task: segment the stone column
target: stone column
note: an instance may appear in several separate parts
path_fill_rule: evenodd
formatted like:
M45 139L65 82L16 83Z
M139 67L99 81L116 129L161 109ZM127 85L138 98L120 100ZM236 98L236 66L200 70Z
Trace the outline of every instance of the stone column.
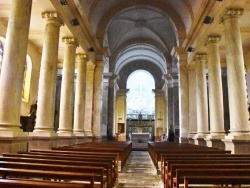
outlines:
M92 114L93 104L93 93L94 77L94 73L95 65L90 61L88 61L87 64L86 81L86 89L85 106L85 110L84 127L84 132L87 137L89 137L93 136L92 127L92 118L93 112Z
M246 85L243 54L242 43L239 21L239 17L243 14L243 8L227 8L224 12L221 17L221 21L224 26L226 52L228 84L229 105L230 115L230 133L225 137L224 141L225 145L225 149L230 150L234 153L249 153L250 151L249 121L248 120L249 116L247 108L248 108L247 100Z
M114 115L115 109L115 94L116 96L115 90L117 75L112 75L109 80L109 84L108 99L109 102L108 105L108 136L110 138L114 136L115 136L115 121L116 123L115 117L115 113Z
M85 106L86 86L86 74L87 58L85 54L76 54L77 73L76 86L75 96L74 111L74 124L73 131L75 135L80 137L84 136L84 124L85 118L84 120L85 114Z
M11 4L11 13L9 19L7 31L6 36L6 40L4 48L4 53L1 70L0 83L0 137L12 137L27 136L20 128L20 113L22 97L23 82L24 76L24 70L26 59L28 40L31 10L32 4L32 0L13 0Z
M207 85L205 67L206 57L207 59L206 54L196 54L195 61L196 59L196 92L197 112L197 134L195 139L195 144L200 145L206 145L205 141L204 143L204 138L207 136L208 132L208 110L207 91Z
M188 137L189 127L189 120L188 122L189 116L188 109L189 111L188 90L188 72L187 63L188 65L187 58L187 54L186 52L183 48L177 47L174 49L176 53L172 54L176 56L178 60L179 75L178 79L179 83L179 109L180 129L180 134L179 141L180 143L187 142L188 142L187 137Z
M73 113L73 101L74 87L75 65L75 55L76 49L78 45L76 38L72 37L65 37L62 39L65 44L65 50L63 66L62 80L61 89L60 110L59 119L59 123L58 136L66 136L71 137L73 132L72 133Z
M245 137L249 138L249 120L248 122L249 115L247 109L247 100L246 85L243 54L242 46L242 42L239 23L239 18L243 13L243 9L240 8L236 9L231 8L227 8L224 13L221 17L221 21L223 22L225 30L224 34L225 34L226 57L227 63L228 87L229 98L230 118L230 134L226 137L229 139L237 139L237 138L241 139Z
M119 135L119 141L126 141L126 110L126 101L127 97L126 95L129 90L130 89L118 89L116 95L116 112L117 122L118 122L116 126L116 133L119 132L118 125L118 123L124 123L124 133L121 133L120 137Z
M195 66L193 65L189 65L188 68L188 80L189 100L188 98L189 104L189 119L188 117L189 123L189 133L188 137L189 143L194 144L194 139L197 133L197 110L196 93L196 75Z
M172 129L174 125L173 118L174 120L173 115L174 117L173 108L173 79L171 75L172 74L167 74L167 97L168 113L167 111L168 115L168 130L171 126Z
M208 62L207 60L208 70L209 90L209 94L210 124L210 135L208 136L207 145L211 147L216 147L218 148L221 141L220 139L224 138L225 136L224 123L224 115L223 100L222 85L221 70L220 61L219 48L219 44L218 44L221 38L220 36L208 36L207 43L206 41L207 52Z
M101 138L101 131L100 133L102 122L102 117L101 119L102 111L102 86L103 72L103 68L104 64L103 61L96 61L96 65L94 73L94 77L93 100L93 114L92 116L93 120L92 125L93 129L93 133L96 138Z
M163 133L166 133L165 126L165 120L166 106L165 95L163 90L159 89L153 89L153 90L155 93L155 139L159 141L161 140L161 137Z
M49 137L55 135L54 130L54 125L55 103L55 88L57 71L58 55L59 36L59 32L60 28L63 23L62 20L57 12L43 12L41 17L46 19L46 27L45 31L41 63L39 83L38 96L37 113L37 117L35 129L33 133L30 133L30 135L35 136L42 136Z
M110 129L108 121L109 113L108 115L109 111L109 81L112 75L112 73L104 73L103 78L103 100L102 107L103 111L102 116L102 121L101 134L104 140L104 136L107 141L108 137L108 128Z

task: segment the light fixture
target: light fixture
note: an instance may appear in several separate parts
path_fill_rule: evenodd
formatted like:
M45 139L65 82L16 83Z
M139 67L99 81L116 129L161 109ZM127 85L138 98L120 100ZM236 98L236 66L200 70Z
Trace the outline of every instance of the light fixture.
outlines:
M93 47L89 47L88 50L90 52L94 52L95 51Z
M209 16L206 16L203 22L205 24L211 24L213 22L213 18Z
M187 51L189 52L193 52L194 50L194 48L192 47L188 47Z
M60 0L61 5L67 5L68 4L66 0Z
M71 24L74 26L78 26L79 24L78 20L79 19L75 18L71 20Z

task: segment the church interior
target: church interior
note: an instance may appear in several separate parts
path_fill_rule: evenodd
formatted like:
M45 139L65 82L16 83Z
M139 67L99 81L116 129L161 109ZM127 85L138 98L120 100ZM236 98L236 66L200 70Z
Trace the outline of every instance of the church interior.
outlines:
M208 153L216 151L219 158L229 153L243 159L247 168L250 151L250 101L249 97L250 93L250 0L73 0L0 0L0 152L3 156L2 160L15 154L24 152L36 152L65 149L65 156L67 151L75 152L80 156L80 149L84 148L98 155L106 156L105 152L118 152L117 158L111 160L114 172L103 176L99 187L114 187L118 176L126 178L128 172L143 171L133 162L136 161L146 168L152 159L150 170L162 174L154 178L162 183L153 187L178 187L179 183L164 176L168 169L163 155L167 157L166 149L176 154L181 150L187 152L191 160L191 152L203 154L202 147ZM82 187L77 183L61 183L56 186ZM250 183L245 176L234 181ZM120 170L115 169L117 160L120 165ZM187 177L186 182L197 181ZM119 174L124 167L126 173ZM135 182L140 180L143 176L138 176ZM131 184L124 187L137 187ZM34 182L31 187L39 186ZM56 185L48 183L47 187ZM0 157L0 172L2 167ZM145 159L145 164L139 158ZM231 182L235 175L231 175ZM146 182L153 182L150 178ZM27 182L22 182L27 187ZM85 174L91 179L89 174Z

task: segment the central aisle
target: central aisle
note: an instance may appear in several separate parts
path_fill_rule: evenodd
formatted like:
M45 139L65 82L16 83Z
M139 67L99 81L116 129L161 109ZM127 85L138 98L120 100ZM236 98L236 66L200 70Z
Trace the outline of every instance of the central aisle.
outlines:
M150 157L148 151L132 151L130 156L122 172L119 173L118 179L118 183L117 188L162 188L163 186L160 175L157 175L156 170Z

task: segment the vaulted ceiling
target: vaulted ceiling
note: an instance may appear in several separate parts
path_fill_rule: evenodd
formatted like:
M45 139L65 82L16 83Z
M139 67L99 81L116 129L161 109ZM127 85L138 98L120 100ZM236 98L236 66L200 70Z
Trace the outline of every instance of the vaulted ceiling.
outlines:
M171 53L174 47L179 46L186 52L189 47L195 48L193 52L188 52L188 63L192 63L195 52L206 52L205 42L207 35L214 34L218 34L222 36L222 40L220 46L221 63L225 65L224 27L220 22L220 16L227 7L244 7L244 13L240 18L240 22L243 44L243 50L246 56L249 56L250 42L250 0L149 0L66 0L67 5L62 5L61 0L33 0L32 13L29 37L30 42L34 44L39 52L42 53L43 37L46 22L41 18L41 13L45 11L57 11L62 15L65 25L61 27L60 33L60 37L69 36L74 36L78 39L80 46L76 51L86 53L92 62L105 56L106 58L106 71L119 75L128 64L141 62L143 67L144 61L154 73L157 70L160 75L166 74L169 72L177 73L176 60L172 57ZM0 0L0 21L7 24L11 5L11 0ZM59 47L59 56L58 65L62 66L64 51L64 44L60 40ZM209 24L204 24L204 20L207 15L214 20ZM75 27L71 22L76 17L80 24Z

